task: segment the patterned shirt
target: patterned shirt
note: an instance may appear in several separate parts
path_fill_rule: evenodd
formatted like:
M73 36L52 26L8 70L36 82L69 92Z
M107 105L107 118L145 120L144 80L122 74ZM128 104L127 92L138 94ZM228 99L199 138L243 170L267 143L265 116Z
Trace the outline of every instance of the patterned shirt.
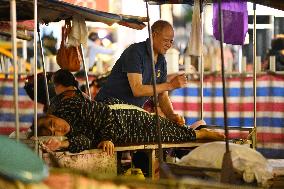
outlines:
M74 153L89 149L96 148L100 141L109 140L116 145L124 145L152 143L157 142L157 130L155 116L152 115L140 108L132 105L108 105L98 102L89 100L83 96L81 92L77 91L66 91L53 99L48 112L67 121L70 125L71 129L67 136L70 144L68 150ZM195 140L196 136L194 131L186 126L182 127L171 121L165 118L159 117L160 122L161 136L162 142L171 143L186 142Z

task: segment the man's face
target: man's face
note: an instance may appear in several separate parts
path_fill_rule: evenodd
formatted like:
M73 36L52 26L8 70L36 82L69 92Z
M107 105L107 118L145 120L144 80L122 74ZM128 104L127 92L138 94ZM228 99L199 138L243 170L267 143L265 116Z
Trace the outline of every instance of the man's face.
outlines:
M169 27L165 27L162 31L158 32L153 32L153 48L155 53L162 54L166 54L167 50L171 48L172 44L173 44L174 32L172 27L168 26Z

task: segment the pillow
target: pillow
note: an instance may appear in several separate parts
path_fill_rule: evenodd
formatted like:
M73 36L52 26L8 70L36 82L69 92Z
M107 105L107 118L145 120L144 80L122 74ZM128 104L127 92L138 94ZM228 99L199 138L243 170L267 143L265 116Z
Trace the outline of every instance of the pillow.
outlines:
M258 152L244 145L234 144L230 143L229 147L231 152L232 160L234 169L243 176L244 181L250 183L256 179L258 183L262 184L263 186L267 185L267 181L273 177L272 171L272 167L268 163L266 159ZM222 168L222 164L223 158L225 151L225 143L226 142L222 141L207 143L198 147L193 150L179 161L178 164L183 165L187 165L197 167Z

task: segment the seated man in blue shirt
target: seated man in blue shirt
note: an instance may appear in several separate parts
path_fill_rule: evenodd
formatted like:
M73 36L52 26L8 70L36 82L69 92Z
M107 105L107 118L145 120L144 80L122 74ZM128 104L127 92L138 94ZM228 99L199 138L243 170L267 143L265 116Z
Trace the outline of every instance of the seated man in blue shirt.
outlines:
M116 102L132 104L141 107L142 107L149 97L153 96L152 77L151 47L149 38L146 41L130 45L122 54L114 66L105 85L101 89L96 97L96 101L101 101L109 103L118 103ZM164 56L169 48L170 49L173 43L174 33L173 27L167 21L159 20L151 26L153 40L154 60L156 73L156 77L158 100L159 105L162 111L167 118L184 126L184 117L174 113L172 105L168 95L168 91L185 86L187 81L185 75L179 75L167 82L167 64Z

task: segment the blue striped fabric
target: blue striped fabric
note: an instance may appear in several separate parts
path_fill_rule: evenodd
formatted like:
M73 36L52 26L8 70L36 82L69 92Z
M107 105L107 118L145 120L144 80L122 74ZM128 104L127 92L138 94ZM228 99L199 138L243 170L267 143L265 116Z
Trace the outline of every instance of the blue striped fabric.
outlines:
M14 102L13 95L14 97L13 80L11 79L0 79L0 134L5 135L7 135L14 131L15 131L15 119L14 106ZM19 114L20 130L23 131L27 130L30 126L32 124L34 115L34 104L32 100L28 97L24 88L24 84L25 80L24 79L20 79L18 83L19 87L18 92L19 96L18 100ZM38 114L42 113L43 107L43 105L39 104L38 105Z
M257 117L256 122L257 128L257 146L259 151L269 158L284 158L284 77L275 75L263 75L257 77ZM228 126L253 127L253 84L251 76L246 78L229 78L226 80L227 92ZM204 78L204 111L203 113L206 124L224 126L222 88L221 77L218 77L209 76ZM186 88L174 90L171 94L171 98L175 111L185 117L187 124L190 124L200 119L200 95L199 82L191 80ZM231 131L233 136L236 136L236 131Z
M278 96L283 97L284 86L282 87L272 87L274 88L267 86L269 87L258 87L257 90L257 96ZM253 89L251 88L228 88L226 92L230 97L247 96L252 96L253 94ZM200 93L198 88L184 88L182 89L174 90L172 93L173 96L184 96L185 94L189 96L193 96L198 97L200 96ZM213 95L216 97L222 97L223 95L222 88L215 88L213 89L208 87L204 87L204 97L209 97Z

